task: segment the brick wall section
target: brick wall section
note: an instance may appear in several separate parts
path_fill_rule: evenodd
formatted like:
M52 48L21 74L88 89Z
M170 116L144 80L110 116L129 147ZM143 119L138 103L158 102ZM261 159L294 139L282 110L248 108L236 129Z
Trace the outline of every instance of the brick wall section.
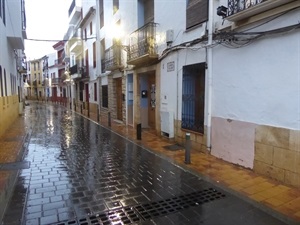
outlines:
M255 141L255 150L254 171L260 174L265 175L274 179L285 183L286 184L298 187L300 187L300 131L274 127L268 126L259 126L256 128Z

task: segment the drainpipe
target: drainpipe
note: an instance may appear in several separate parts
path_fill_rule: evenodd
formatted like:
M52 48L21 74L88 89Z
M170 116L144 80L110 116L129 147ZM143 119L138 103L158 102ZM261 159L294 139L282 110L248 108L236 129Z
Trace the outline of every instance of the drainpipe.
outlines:
M100 8L100 1L96 1L96 28L97 26L96 33L96 44L97 48L96 52L97 64L96 69L97 93L97 121L99 124L100 120L100 109L101 109L100 104L101 100L100 102L101 94L100 96L101 84L101 76L100 78L101 71L100 67L102 66L101 63L101 58L100 47L101 49L100 40L100 14L99 16Z
M211 124L212 114L211 116L212 110L212 87L213 89L212 78L213 74L212 67L212 47L211 47L213 40L213 2L212 0L207 2L209 2L209 9L208 16L209 14L208 27L208 40L207 59L207 71L208 85L208 89L207 96L208 94L207 101L207 141L206 146L208 151L211 151Z

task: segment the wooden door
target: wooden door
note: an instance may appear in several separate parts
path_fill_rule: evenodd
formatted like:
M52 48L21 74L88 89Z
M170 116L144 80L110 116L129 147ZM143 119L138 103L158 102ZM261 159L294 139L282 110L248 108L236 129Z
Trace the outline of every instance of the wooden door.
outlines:
M116 96L117 112L117 119L119 120L123 120L123 115L122 110L123 112L123 106L122 101L123 103L122 87L122 78L117 78L115 79L116 83Z
M156 90L155 75L153 74L149 74L148 77L148 91L149 95L148 100L148 123L149 127L155 129L155 120L156 102Z

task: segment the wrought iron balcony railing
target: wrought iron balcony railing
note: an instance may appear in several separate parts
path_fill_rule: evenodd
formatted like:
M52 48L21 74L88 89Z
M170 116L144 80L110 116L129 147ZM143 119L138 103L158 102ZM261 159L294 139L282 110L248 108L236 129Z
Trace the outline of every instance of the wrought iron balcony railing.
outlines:
M253 16L258 14L272 9L289 3L294 1L296 0L228 0L227 19L231 21L236 21L247 18L248 17Z
M51 82L53 86L54 85L57 85L61 83L61 78L52 78Z
M155 58L157 57L157 53L156 32L156 25L154 22L150 22L134 32L130 35L130 42L128 56L128 62L134 63L134 60L139 59L137 58L148 56L148 58Z
M115 44L109 48L105 51L105 69L110 70L120 69L120 68L124 67L124 58L122 52L122 46L118 44Z
M55 64L56 66L61 65L63 65L64 61L63 63L63 57L61 57L55 60Z

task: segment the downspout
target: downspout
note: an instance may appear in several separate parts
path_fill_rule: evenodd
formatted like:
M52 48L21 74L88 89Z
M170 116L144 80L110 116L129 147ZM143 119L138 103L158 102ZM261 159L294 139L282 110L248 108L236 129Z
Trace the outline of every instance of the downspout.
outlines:
M100 109L101 109L100 105L101 101L100 102L101 95L100 97L101 83L101 78L100 76L102 68L100 70L101 64L101 54L100 50L101 46L100 37L100 14L99 16L100 9L100 5L99 1L96 1L96 50L96 56L97 64L96 68L97 86L97 103L98 105L97 114L100 114ZM100 118L100 115L97 115L97 118ZM99 120L98 122L100 122Z
M212 53L213 33L213 0L211 0L207 2L209 2L208 13L209 16L208 21L208 36L207 57L207 76L208 80L207 103L207 141L206 146L208 151L211 151L211 136L212 128L211 130L212 110L212 87L213 89L212 79L213 73L212 68L213 70L212 63Z

